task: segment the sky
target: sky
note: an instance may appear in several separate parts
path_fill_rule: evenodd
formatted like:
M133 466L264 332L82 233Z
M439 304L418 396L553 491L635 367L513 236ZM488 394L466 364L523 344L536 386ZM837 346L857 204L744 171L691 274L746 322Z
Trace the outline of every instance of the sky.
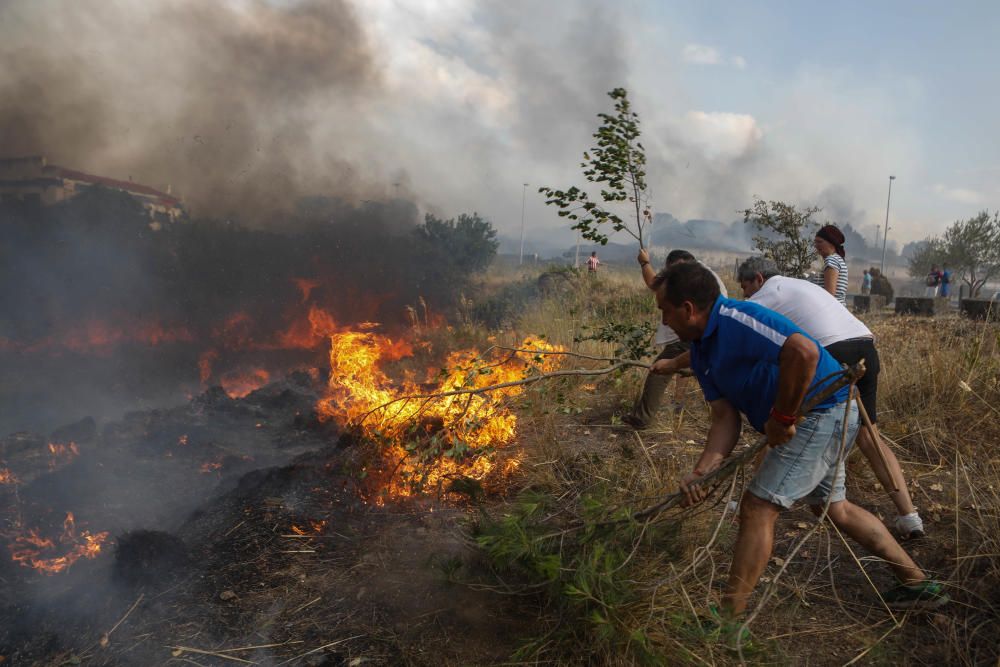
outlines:
M519 226L521 184L569 185L581 182L574 168L597 122L593 116L610 105L602 94L616 85L626 86L642 121L654 208L682 218L736 219L755 196L821 206L832 221L851 223L871 233L884 222L889 174L894 175L889 235L903 243L941 232L949 223L1000 203L1000 140L995 67L1000 51L992 32L1000 17L997 3L869 3L731 2L517 3L500 17L481 2L370 2L358 7L380 42L388 45L384 63L391 78L437 109L446 101L472 109L487 141L496 141L509 153L479 173L503 192L486 212L504 228ZM559 223L529 187L528 236ZM429 183L419 185L443 192L435 199L444 207L462 200ZM549 116L538 108L548 104L554 108Z
M59 164L163 187L170 183L196 215L261 215L279 200L311 194L334 194L355 202L399 195L417 201L421 210L445 216L475 211L489 218L505 237L519 236L523 200L527 251L542 241L571 244L575 235L538 194L538 187L582 185L579 162L598 124L596 114L612 109L607 91L625 86L641 120L653 209L685 219L737 220L756 197L824 208L819 220L852 224L872 240L885 218L889 176L894 174L889 237L900 244L942 232L950 222L1000 205L1000 142L996 64L1000 48L992 32L1000 17L1000 3L724 2L388 0L162 0L0 0L0 128L0 154L42 153Z

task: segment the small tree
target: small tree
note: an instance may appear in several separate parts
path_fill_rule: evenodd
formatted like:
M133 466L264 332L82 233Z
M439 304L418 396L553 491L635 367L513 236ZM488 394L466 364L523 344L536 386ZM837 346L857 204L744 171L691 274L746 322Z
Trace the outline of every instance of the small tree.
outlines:
M486 269L494 259L499 244L496 240L496 232L491 223L476 213L470 214L460 214L457 219L444 220L430 214L426 214L424 224L416 229L417 236L441 256L441 261L452 266L461 274L480 272Z
M977 297L985 283L995 276L1000 275L1000 213L994 213L992 219L988 212L984 210L974 217L964 221L958 221L946 230L943 238L948 250L948 264L960 271L962 279L970 288L970 292L973 297Z
M941 266L949 263L947 249L942 239L932 237L918 242L908 261L908 272L911 277L922 280L926 277L933 266Z
M768 202L759 198L755 198L752 206L744 211L744 224L751 224L758 233L753 236L754 248L765 256L774 260L782 274L799 278L808 271L816 255L813 244L814 232L818 226L811 217L822 209L815 207L809 207L800 211L795 206L778 201Z
M571 228L580 231L583 238L606 245L609 237L602 231L601 225L609 224L615 233L624 230L639 242L640 247L645 247L643 231L651 220L649 209L645 167L646 161L644 149L640 141L639 116L632 110L625 88L617 88L607 93L614 101L614 114L602 113L597 115L603 122L593 136L598 144L583 154L584 160L580 165L588 183L600 184L600 200L575 185L565 190L542 187L538 191L548 197L546 204L558 206L558 215L575 221ZM614 211L624 209L629 212L620 215Z

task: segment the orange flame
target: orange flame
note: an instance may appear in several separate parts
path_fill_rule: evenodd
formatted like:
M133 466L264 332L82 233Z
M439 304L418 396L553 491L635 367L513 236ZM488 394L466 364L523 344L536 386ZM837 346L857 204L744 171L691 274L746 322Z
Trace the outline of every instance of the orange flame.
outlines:
M7 468L0 468L0 485L9 485L18 484L19 482L18 478Z
M318 403L318 412L322 418L335 420L342 425L359 425L367 437L386 443L383 459L393 468L386 492L395 496L413 495L414 490L407 480L419 479L421 485L433 487L456 474L481 479L493 469L494 463L486 454L511 442L515 438L517 419L504 405L504 400L520 395L523 386L512 386L481 394L464 393L427 401L422 399L394 401L404 396L443 393L480 388L521 380L531 371L546 372L555 368L558 362L551 356L517 353L504 360L491 362L483 359L473 350L454 352L447 358L446 367L437 378L421 385L408 380L396 385L380 368L380 362L412 354L412 348L375 333L354 331L331 335L330 364L331 369L327 396ZM560 349L539 340L528 338L521 345L522 349L542 352ZM440 453L430 468L417 462L428 444ZM512 465L516 466L518 457L511 457Z
M267 384L270 378L270 373L262 368L259 368L248 371L234 371L224 374L220 379L220 384L226 392L231 398L242 398Z
M219 461L209 461L202 464L199 469L200 473L205 474L214 472L220 470L222 467L222 463Z
M293 534L303 536L313 534L321 534L326 524L326 520L309 520L309 528L302 528L294 524L289 528Z
M92 559L98 555L109 535L107 531L93 534L86 530L77 533L73 512L67 512L63 525L63 531L55 540L41 537L36 529L30 529L24 534L16 536L8 546L12 560L25 567L29 567L43 574L54 574L65 570L81 558ZM52 555L53 551L57 550L57 544L62 547L69 547L69 551L61 555Z
M54 469L70 462L79 454L79 450L75 442L70 442L66 444L49 443L48 448L51 455L49 463L49 468Z

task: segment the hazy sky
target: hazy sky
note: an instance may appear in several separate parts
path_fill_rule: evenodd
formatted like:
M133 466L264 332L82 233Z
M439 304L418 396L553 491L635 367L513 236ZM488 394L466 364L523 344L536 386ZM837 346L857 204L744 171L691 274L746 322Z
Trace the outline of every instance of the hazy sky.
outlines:
M608 104L601 94L617 84L629 88L644 125L655 208L679 216L730 219L755 196L823 205L830 218L863 227L881 224L885 215L888 175L894 174L890 237L906 241L941 231L949 222L1000 203L1000 123L996 109L1000 48L993 32L1000 18L1000 3L847 2L843 3L749 2L503 3L455 2L361 2L357 6L378 43L389 81L414 99L412 108L400 108L401 123L430 123L437 131L404 140L424 144L432 169L408 169L415 188L446 209L475 206L484 187L492 191L486 211L503 227L519 225L521 182L561 185L576 182L574 167L595 125L594 115ZM447 159L467 141L473 154L479 141L488 142L490 159L469 173L449 174ZM529 228L557 224L539 202L529 187ZM456 182L469 186L464 192L454 190Z
M606 91L624 85L642 119L654 210L686 218L736 219L754 196L825 207L821 219L853 224L872 236L885 215L888 175L894 174L890 238L903 242L941 232L949 222L1000 205L1000 134L997 121L1000 3L608 2L581 0L479 2L456 0L0 0L0 153L41 152L70 166L164 186L170 182L196 213L219 215L234 207L262 211L286 194L332 193L358 200L398 195L415 197L423 209L446 215L478 210L510 237L519 233L522 193L527 193L527 238L571 242L574 236L537 195L537 187L580 184L578 162L595 129L597 112L611 110Z

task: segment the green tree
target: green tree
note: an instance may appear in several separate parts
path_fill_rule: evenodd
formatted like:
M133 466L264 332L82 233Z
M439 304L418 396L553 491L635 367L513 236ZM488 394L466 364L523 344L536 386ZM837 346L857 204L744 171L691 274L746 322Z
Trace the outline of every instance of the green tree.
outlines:
M941 238L931 237L917 243L908 261L908 272L911 277L922 280L926 277L932 267L948 264L948 254L944 242Z
M643 230L651 221L645 166L646 162L645 150L639 140L641 134L639 117L632 109L625 88L616 88L608 93L614 103L614 113L600 113L601 125L593 135L597 145L583 154L584 160L580 165L586 181L600 187L600 196L594 196L583 188L572 186L565 190L543 187L538 190L547 197L546 204L559 207L558 215L575 221L571 228L580 231L583 238L605 245L610 237L602 229L602 225L610 225L614 232L625 231L639 242L640 247L645 247Z
M481 271L487 268L495 257L498 246L495 230L489 221L483 218L477 213L459 215L457 219L444 220L430 214L426 214L424 224L417 228L417 236L441 256L442 260L464 274Z
M926 275L932 265L947 266L957 273L969 289L973 297L978 296L984 284L994 277L1000 275L1000 213L994 213L992 217L986 210L971 218L957 221L948 227L941 237L929 237L909 261L910 276L921 278Z
M814 232L819 226L811 217L822 210L816 206L799 210L793 205L778 201L767 201L755 197L752 206L744 211L744 223L752 225L757 233L753 236L754 248L765 256L773 259L782 273L789 276L800 277L808 271L816 255L813 244Z

